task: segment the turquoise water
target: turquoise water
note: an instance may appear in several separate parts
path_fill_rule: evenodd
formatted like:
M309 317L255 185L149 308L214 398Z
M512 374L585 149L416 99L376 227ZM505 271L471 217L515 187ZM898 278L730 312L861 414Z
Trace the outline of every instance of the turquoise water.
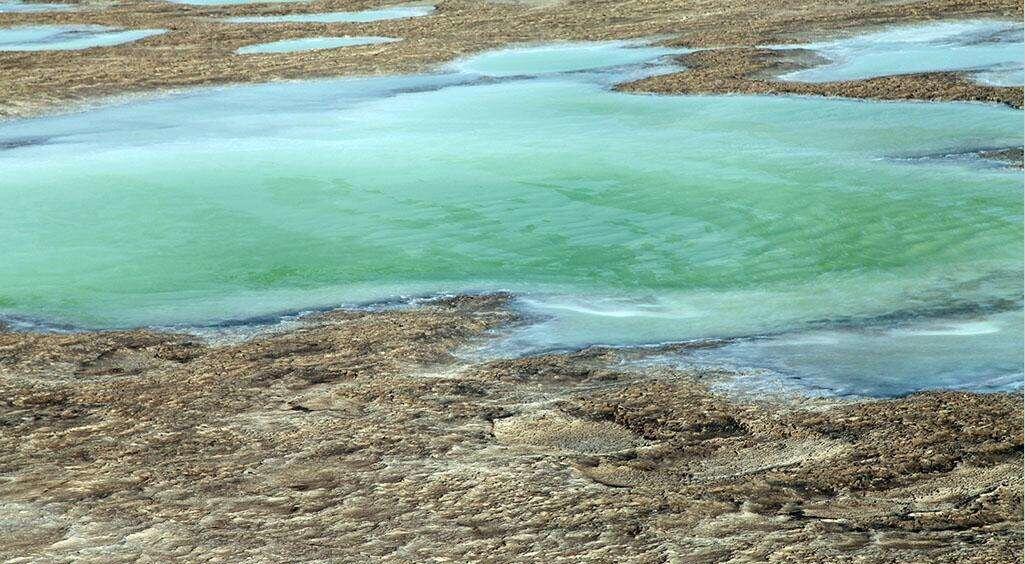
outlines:
M373 45L398 41L394 38L369 36L349 36L347 37L314 37L279 41L252 45L239 48L236 52L240 54L250 54L279 53L316 50L366 45Z
M797 46L815 50L832 61L828 64L786 74L780 77L789 80L815 82L860 79L886 75L915 73L940 70L947 71L971 71L978 82L1000 86L1021 86L1023 82L1023 30L1022 23L987 20L978 21L940 22L921 25L896 27L888 30L834 41Z
M1021 371L1022 179L1020 171L908 156L939 155L1022 143L1022 112L995 105L944 103L890 103L802 97L629 95L607 88L621 78L662 71L660 50L607 44L557 47L551 60L525 49L457 62L455 72L418 76L295 82L204 89L68 115L0 123L0 241L0 312L13 319L97 327L212 324L306 309L441 292L508 290L520 293L517 306L533 321L495 344L507 352L607 343L641 343L720 337L791 339L822 332L843 336L831 359L848 367L815 376L854 389L885 394L932 386L988 389ZM786 373L824 364L792 360L794 348L722 349L716 363L747 362ZM924 333L876 349L890 332ZM915 367L915 351L935 351L932 364Z
M135 30L123 30L95 25L41 25L0 28L0 51L74 50L117 45L164 33L166 30L153 29Z
M0 13L28 13L52 11L59 11L73 9L74 5L51 3L28 3L15 0L13 1L0 1Z
M434 6L397 6L378 9L361 11L348 11L270 16L252 16L227 18L223 20L232 23L274 23L291 22L302 23L306 22L323 23L333 23L344 22L361 23L395 19L400 19L427 16L435 10Z

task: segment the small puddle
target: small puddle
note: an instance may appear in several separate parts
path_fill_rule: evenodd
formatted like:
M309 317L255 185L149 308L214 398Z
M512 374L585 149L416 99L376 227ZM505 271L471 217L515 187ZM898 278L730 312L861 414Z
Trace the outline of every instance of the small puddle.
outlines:
M239 5L250 4L290 3L305 2L309 0L166 0L169 2L179 4L185 4L201 6Z
M362 11L348 11L268 16L251 16L226 18L221 21L232 23L338 23L342 22L361 23L427 16L435 10L434 6L400 6Z
M29 13L53 11L71 10L75 7L69 4L47 3L27 3L14 0L12 1L0 1L0 13Z
M483 53L457 61L452 65L455 69L464 72L494 77L527 76L614 68L645 63L666 55L686 53L690 50L659 47L636 41L610 41L608 42L566 43L518 47Z
M123 30L96 25L41 25L4 28L0 28L0 51L74 50L117 45L131 42L167 32L161 29Z
M883 31L827 42L785 46L788 48L804 48L813 50L832 61L828 64L784 74L780 79L804 82L823 82L864 79L882 76L939 71L969 71L978 83L999 86L1023 85L1023 29L1021 23L986 20L960 22L941 22L922 25L896 27Z
M395 38L371 36L354 36L352 37L314 37L279 41L252 45L240 48L235 53L242 54L257 54L282 53L331 49L345 47L382 44L400 41Z

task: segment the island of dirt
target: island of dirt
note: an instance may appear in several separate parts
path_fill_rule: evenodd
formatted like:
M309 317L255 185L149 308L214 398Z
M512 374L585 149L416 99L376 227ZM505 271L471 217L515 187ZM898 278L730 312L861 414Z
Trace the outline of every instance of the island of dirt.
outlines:
M1018 393L988 394L929 392L887 401L744 395L727 384L745 374L669 368L636 360L655 350L601 348L500 360L471 360L462 352L518 321L504 294L439 299L406 309L328 312L294 327L218 344L187 335L150 332L0 333L0 468L0 558L7 562L267 561L400 562L1019 562L1022 554L1022 396Z
M955 72L938 72L885 76L867 79L818 83L804 83L774 79L776 75L821 63L814 53L801 49L782 50L752 48L748 47L698 51L679 57L679 62L687 67L686 71L655 76L616 86L618 90L626 92L669 94L787 94L887 100L970 101L998 103L1021 109L1023 100L1021 87L1003 87L980 85Z

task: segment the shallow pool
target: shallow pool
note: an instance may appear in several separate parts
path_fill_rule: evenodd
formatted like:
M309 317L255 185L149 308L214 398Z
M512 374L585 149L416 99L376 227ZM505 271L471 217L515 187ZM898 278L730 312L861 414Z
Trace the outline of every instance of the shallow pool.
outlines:
M560 45L547 53L524 49L460 61L451 72L417 76L295 82L204 89L74 114L0 123L0 196L7 205L0 207L0 310L10 319L101 327L214 324L282 312L439 292L510 290L521 293L517 305L531 321L496 344L509 353L594 343L643 343L712 337L800 336L810 333L876 334L952 324L992 324L994 330L952 332L930 349L948 369L932 380L895 379L891 364L870 362L875 353L914 364L897 345L833 355L848 367L823 378L859 380L850 387L885 394L932 386L988 389L1021 368L1022 180L1020 171L904 157L1022 144L1022 112L995 105L948 103L890 103L802 97L629 95L608 89L618 79L667 70L664 51L624 44ZM778 357L761 364L796 370L825 362L780 364ZM733 348L718 363L759 355Z
M227 18L223 20L232 23L335 23L344 22L361 23L395 19L400 19L427 16L435 10L434 6L397 6L372 10L358 11L346 11L319 13L281 15L273 16L251 16Z
M610 41L606 42L566 43L522 46L484 53L458 60L449 66L452 70L495 77L529 76L635 66L670 55L688 53L689 49L652 46L642 41Z
M123 44L160 34L166 31L158 29L125 30L95 25L41 25L0 28L0 51L74 50Z
M827 42L787 47L801 47L815 50L833 62L828 64L786 74L780 77L787 80L814 82L861 79L879 76L934 71L970 71L978 82L1001 86L1023 85L1023 28L1020 22L979 20L975 21L939 22L920 25L896 27L883 31Z
M398 41L398 39L386 37L364 36L352 36L350 37L314 37L286 40L252 45L239 48L236 52L240 54L255 54L280 53L317 50L388 43Z
M167 1L180 4L185 4L207 6L230 5L255 4L286 3L291 3L306 2L310 0L167 0Z

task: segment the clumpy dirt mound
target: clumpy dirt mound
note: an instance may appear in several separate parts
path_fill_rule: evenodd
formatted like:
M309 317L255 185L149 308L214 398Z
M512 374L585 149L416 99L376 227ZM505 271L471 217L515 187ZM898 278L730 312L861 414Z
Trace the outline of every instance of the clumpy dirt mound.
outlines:
M623 366L637 351L602 349L472 364L457 360L450 351L514 319L501 295L444 299L409 310L330 312L298 328L229 345L212 345L191 337L142 331L64 335L2 333L0 433L0 557L14 561L259 561L428 562L432 561L755 562L1018 562L1022 552L1022 397L1018 394L927 393L896 400L859 402L742 400L713 393L707 385L723 374Z
M678 58L687 67L686 71L655 76L617 86L620 91L665 94L790 94L888 100L976 101L1000 103L1021 109L1023 101L1023 87L999 87L976 84L957 72L940 72L899 75L865 79L819 83L807 83L777 80L776 75L824 62L816 54L802 49L765 49L749 47L696 51Z
M495 422L493 433L500 443L526 445L566 452L600 454L617 452L648 444L645 440L638 437L629 430L610 422L581 420L555 411L542 411L526 415L505 418Z

